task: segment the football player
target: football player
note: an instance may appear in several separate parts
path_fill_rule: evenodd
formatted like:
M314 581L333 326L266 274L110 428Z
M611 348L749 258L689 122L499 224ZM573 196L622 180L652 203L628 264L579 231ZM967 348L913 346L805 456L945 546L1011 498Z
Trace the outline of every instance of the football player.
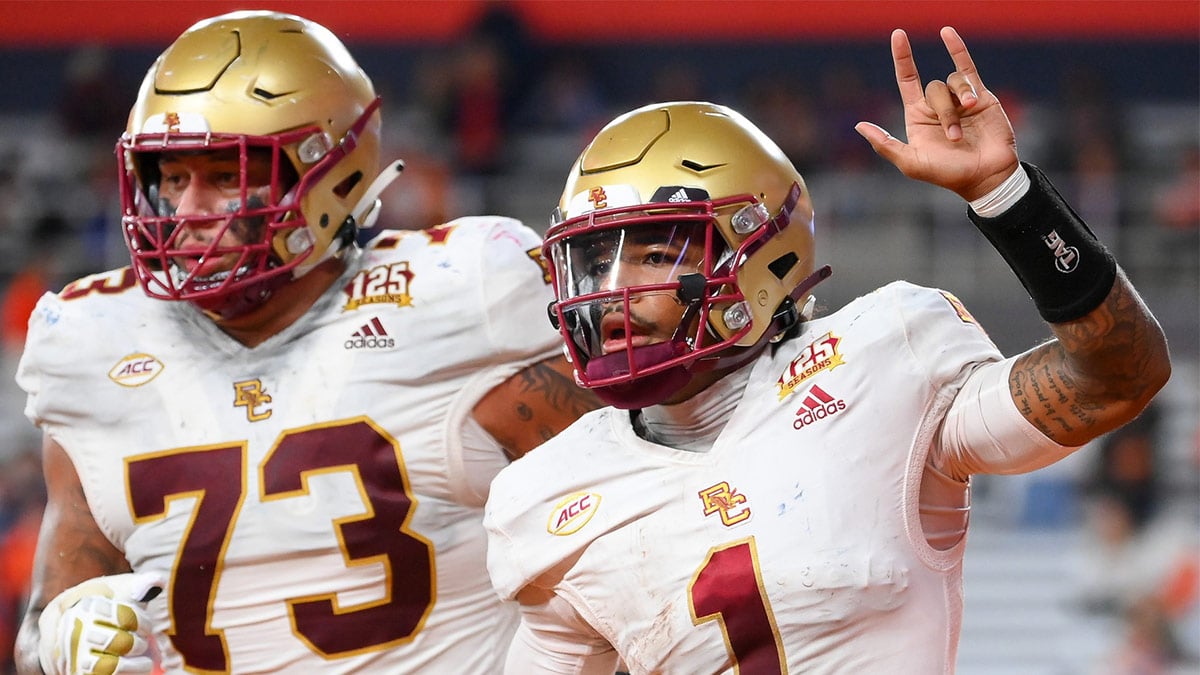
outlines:
M424 231L383 231L361 248L355 235L373 223L382 189L401 171L398 161L380 169L380 102L370 81L334 33L301 17L269 12L236 12L201 21L182 34L149 68L118 146L122 223L133 266L87 277L42 298L35 313L17 379L28 394L26 413L44 432L44 462L49 498L36 559L31 605L18 640L23 672L72 673L149 672L157 658L167 672L495 673L516 623L515 607L497 598L487 577L482 510L490 480L499 469L595 406L592 395L577 387L544 312L552 297L535 232L503 217L467 217Z
M551 310L581 381L612 406L587 415L527 458L502 470L492 485L486 513L489 570L499 593L522 603L522 622L508 656L506 673L608 674L620 659L633 673L946 673L954 670L962 611L962 570L972 474L1028 472L1050 464L1136 416L1168 379L1170 364L1162 331L1112 257L1036 167L1019 161L1012 127L996 96L985 87L959 34L947 27L940 34L956 68L946 79L922 85L905 32L892 33L893 64L905 113L907 143L864 121L856 130L906 176L952 190L969 205L969 216L1021 279L1055 339L1007 359L951 293L897 280L826 316L813 316L812 286L829 274L814 254L813 203L804 181L777 146L734 109L698 101L655 104L625 114L600 131L573 167L544 245L558 298Z

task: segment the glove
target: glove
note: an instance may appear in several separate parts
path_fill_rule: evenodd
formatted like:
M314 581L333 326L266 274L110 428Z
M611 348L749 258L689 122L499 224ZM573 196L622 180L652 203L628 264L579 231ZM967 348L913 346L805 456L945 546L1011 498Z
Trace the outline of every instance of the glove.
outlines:
M148 654L151 626L144 609L146 603L161 593L164 583L158 573L128 573L90 579L62 592L51 601L39 617L39 660L46 675L114 675L120 673L150 673L155 665Z

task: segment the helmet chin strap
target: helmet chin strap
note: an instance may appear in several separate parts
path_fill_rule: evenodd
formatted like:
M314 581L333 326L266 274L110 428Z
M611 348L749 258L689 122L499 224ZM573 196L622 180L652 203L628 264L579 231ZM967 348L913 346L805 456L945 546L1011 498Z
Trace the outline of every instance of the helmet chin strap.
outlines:
M276 274L264 279L260 280L240 290L209 298L193 300L192 304L199 308L214 321L234 319L245 314L261 305L269 299L275 291L291 280L286 274Z
M632 348L628 357L624 350L589 360L585 367L589 378L604 378L629 374L631 370L640 371L685 354L690 348L686 334L687 327L700 310L704 280L702 275L686 275L680 278L681 286L677 298L686 305L675 331L669 340L660 343ZM594 388L597 397L615 407L623 409L636 409L659 403L678 391L692 379L692 372L688 365L680 365L637 378L626 383Z
M386 166L382 172L374 179L362 197L350 212L359 229L369 229L374 226L381 208L380 195L403 171L405 167L403 160L395 160Z
M386 166L382 172L374 179L362 196L348 214L359 231L373 227L381 211L380 195L403 171L405 167L403 160L395 160ZM293 271L293 279L302 276L325 261L340 254L345 247L344 245L335 245L336 239L320 256L296 266Z
M807 299L804 306L800 311L800 318L805 321L811 320L815 309L815 303L816 299L815 296L810 295Z
M228 320L242 315L266 302L276 290L292 279L299 278L325 261L340 254L345 246L336 246L331 243L322 256L298 265L289 276L285 274L277 274L234 293L192 302L214 320ZM379 214L381 205L379 195L401 174L405 165L401 159L391 163L376 177L349 214L358 229L368 229L373 226Z
M691 379L693 374L683 365L673 367L623 383L592 388L597 397L606 403L620 409L637 409L660 403L686 385ZM628 374L632 370L641 370L652 367L668 359L679 356L686 352L686 344L680 341L670 340L664 342L633 348L629 357L623 351L605 355L589 360L586 365L586 373L589 379L600 379Z
M819 283L831 275L832 271L830 265L825 265L813 272L796 286L773 316L770 324L756 343L742 348L727 349L710 358L699 360L693 364L692 371L699 372L716 369L725 369L739 367L754 358L771 342L776 341L793 326L798 322L810 318L813 310L813 299L811 295L804 307L797 312L795 303Z

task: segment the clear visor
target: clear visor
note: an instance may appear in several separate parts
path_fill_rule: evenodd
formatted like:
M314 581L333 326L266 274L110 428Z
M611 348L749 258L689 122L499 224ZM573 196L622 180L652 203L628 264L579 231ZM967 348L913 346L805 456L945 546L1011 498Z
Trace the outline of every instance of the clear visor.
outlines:
M659 290L673 293L680 276L693 273L703 273L707 250L706 227L701 222L683 222L605 229L565 238L558 243L554 262L557 267L559 284L558 297L563 300L596 294L617 295L624 289Z
M559 305L573 342L583 357L592 358L611 352L674 339L694 326L697 318L694 312L686 320L681 278L688 278L691 293L703 293L703 280L710 267L710 230L704 221L643 222L623 227L604 227L561 239L554 245L551 256L556 268Z

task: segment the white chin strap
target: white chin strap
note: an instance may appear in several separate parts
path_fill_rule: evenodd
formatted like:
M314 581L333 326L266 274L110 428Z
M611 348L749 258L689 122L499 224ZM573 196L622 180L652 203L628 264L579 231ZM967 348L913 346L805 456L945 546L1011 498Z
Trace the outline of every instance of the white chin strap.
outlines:
M395 160L386 167L373 181L363 196L351 211L359 230L370 229L375 224L381 209L380 195L400 174L405 168L403 160Z
M373 180L366 191L350 212L359 230L364 230L373 227L381 211L380 195L402 172L405 167L403 160L395 160L386 166L382 172ZM343 247L337 246L332 241L321 256L298 266L293 271L293 277L300 277L323 262L340 254ZM307 230L298 230L295 232L307 234Z
M806 321L811 320L815 307L815 303L816 301L815 296L809 295L800 313L801 318Z

